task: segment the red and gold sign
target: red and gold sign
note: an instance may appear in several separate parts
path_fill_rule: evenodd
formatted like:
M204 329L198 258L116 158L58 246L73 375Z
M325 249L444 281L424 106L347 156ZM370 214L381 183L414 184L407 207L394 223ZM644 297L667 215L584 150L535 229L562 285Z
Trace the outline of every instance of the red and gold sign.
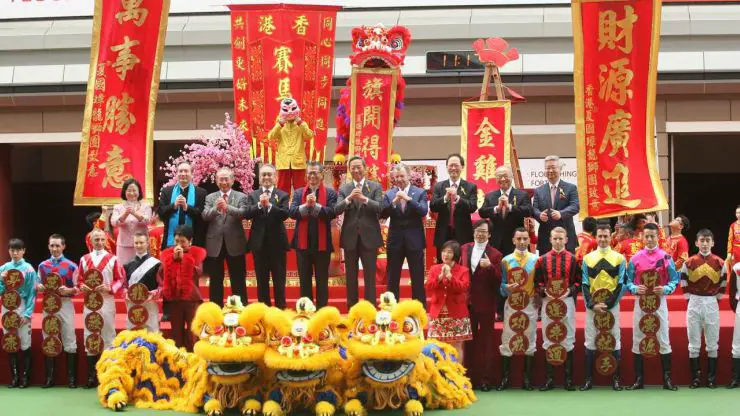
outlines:
M45 276L44 288L46 292L55 292L63 285L62 278L59 274L55 273L50 273Z
M652 289L658 286L659 276L658 272L654 270L646 271L640 274L640 283L648 288L651 293Z
M21 297L17 291L6 291L2 298L2 304L6 309L10 310L14 310L20 307L21 303Z
M591 295L592 300L594 304L602 303L606 303L611 296L612 294L608 289L604 288L597 290Z
M49 336L43 339L42 346L42 351L44 355L51 358L56 357L60 355L62 351L62 342L58 336Z
M97 311L101 309L104 303L104 299L102 294L98 292L90 292L84 296L84 305L88 310L93 311Z
M509 320L509 326L513 332L523 332L530 326L530 321L529 317L523 311L518 311L510 315Z
M104 318L100 313L96 312L91 312L85 317L85 321L84 323L86 328L91 332L98 332L102 331L104 324Z
M7 311L2 317L2 325L4 329L9 330L16 330L22 326L22 320L21 316L17 313L12 311Z
M86 272L83 277L83 283L89 288L94 290L94 289L103 284L104 280L101 272L96 269L91 269Z
M149 318L149 313L145 306L141 305L135 305L128 309L127 315L129 320L134 327L140 326L147 322Z
M643 338L639 345L639 350L641 354L648 358L657 357L655 356L659 355L660 347L659 342L656 336L652 335Z
M16 269L11 269L6 271L3 281L6 291L15 291L19 289L23 284L25 280L22 272Z
M512 337L509 342L509 347L512 354L517 355L524 355L528 349L529 345L529 340L525 334L521 333L515 333Z
M615 324L615 319L612 313L606 313L602 314L594 314L593 318L593 322L595 327L598 331L611 331Z
M567 314L567 305L563 300L559 299L553 299L548 302L546 307L545 312L548 318L552 320L560 320L564 318Z
M616 359L611 352L607 352L600 354L597 358L595 367L597 372L598 373L603 376L607 376L613 374L617 367L617 363Z
M614 350L616 346L616 340L614 336L609 332L601 332L596 336L595 343L596 349L601 352L610 352Z
M517 311L520 311L526 308L530 301L529 297L527 293L523 291L514 292L510 293L507 299L511 308Z
M661 327L661 323L659 318L654 314L645 314L640 320L638 324L638 329L646 335L655 335Z
M142 283L137 283L129 287L128 292L128 296L132 303L138 305L143 303L147 301L149 297L149 291L146 285Z
M88 336L85 340L85 344L86 350L88 354L95 355L100 355L104 348L104 340L100 334L95 333Z
M639 296L639 305L643 312L647 314L653 314L659 309L661 300L659 295L655 294L648 294Z
M567 333L567 328L564 323L559 321L550 322L545 329L545 335L551 342L556 343L560 343L566 339Z
M62 297L55 293L46 293L43 298L42 305L43 303L43 311L49 314L55 314L61 310L62 304Z
M566 360L567 356L567 352L563 346L559 344L553 344L548 347L545 352L546 354L546 361L551 365L556 366L563 365Z
M2 349L8 353L17 353L20 349L20 338L14 330L13 332L7 332L3 335L2 340Z
M353 68L351 82L351 114L355 116L350 125L349 158L356 155L363 157L367 164L367 176L372 180L378 181L385 187L390 185L387 176L388 166L391 156L393 141L394 118L396 106L396 93L400 68Z
M657 71L661 15L661 0L572 0L572 10L575 56L574 75L579 197L581 204L580 216L600 218L642 212L668 209L657 166L655 130L654 126Z
M495 177L495 171L497 167L504 165L511 165L511 101L494 101L462 102L462 120L461 153L468 162L461 176L468 181L476 184L480 194L499 189Z
M55 315L47 315L42 322L42 329L45 334L50 335L59 335L61 332L61 327L62 323L59 317Z
M141 182L143 198L151 202L153 198L153 140L154 118L160 79L160 69L167 27L170 0L95 0L90 66L74 201L75 205L99 205L119 203L123 183L130 178L136 178Z
M529 275L523 268L519 267L515 267L508 270L507 275L509 283L516 283L521 287L525 286L528 280Z
M553 279L549 280L545 288L546 293L550 296L554 298L559 298L564 296L568 292L569 288L566 280L562 279Z
M272 164L275 159L275 147L267 141L267 135L274 125L279 113L281 100L290 97L299 103L302 118L315 133L306 150L307 159L322 162L325 157L332 84L334 58L336 15L339 7L326 6L282 5L231 5L231 39L235 117L237 123L253 141L253 156L257 156Z

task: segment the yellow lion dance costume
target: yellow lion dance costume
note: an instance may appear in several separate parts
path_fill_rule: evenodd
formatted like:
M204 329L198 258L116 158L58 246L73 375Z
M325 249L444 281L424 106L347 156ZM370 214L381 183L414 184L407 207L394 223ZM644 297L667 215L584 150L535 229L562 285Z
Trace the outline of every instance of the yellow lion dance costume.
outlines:
M202 304L198 309L192 325L193 332L199 337L192 354L177 348L172 340L167 340L159 333L149 333L145 331L123 331L116 337L111 348L104 351L96 367L100 382L98 393L100 403L105 407L115 410L121 410L131 401L139 408L196 412L201 408L210 416L221 416L226 408L238 408L243 415L256 415L261 411L262 396L260 370L266 346L264 318L267 308L264 304L256 303L243 307L238 296L230 296L223 309L211 302Z
M367 408L377 410L403 408L408 416L421 416L425 408L432 409L440 408L449 409L464 408L476 401L469 379L464 376L465 368L457 362L456 349L444 343L424 340L424 328L427 323L427 316L422 304L414 299L396 303L393 293L387 292L381 295L379 312L370 302L362 301L351 308L346 323L346 338L350 367L347 373L344 412L349 416L364 416Z
M317 312L315 306L309 298L300 298L296 304L296 311L271 308L266 314L265 320L267 325L268 345L264 358L268 378L269 394L261 412L266 416L278 416L305 409L310 409L318 416L332 416L341 404L343 369L345 362L340 355L339 349L340 337L337 327L343 321L339 312L335 307L324 307Z

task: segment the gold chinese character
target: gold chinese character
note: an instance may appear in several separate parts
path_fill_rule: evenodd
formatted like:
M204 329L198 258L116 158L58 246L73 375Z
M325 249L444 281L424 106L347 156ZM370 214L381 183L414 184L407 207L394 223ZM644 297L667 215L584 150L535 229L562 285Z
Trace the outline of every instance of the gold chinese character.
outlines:
M94 88L95 91L105 91L106 87L106 82L105 78L100 77L95 79Z
M100 108L95 108L93 111L92 118L93 122L99 122L103 121L103 116L102 109Z
M611 360L609 356L605 356L599 360L600 370L601 368L601 374L607 374L611 373L612 368L612 364Z
M244 110L245 112L248 108L248 106L245 98L243 97L241 98L240 99L238 105L238 110L243 112Z
M97 161L99 161L98 156L99 147L95 147L93 148L89 148L88 153L88 161L92 162Z
M115 16L119 24L132 20L134 20L135 26L142 26L148 15L149 11L145 8L139 7L144 0L121 0L123 11L119 12Z
M331 47L333 43L331 38L324 38L321 43L322 46L327 47Z
M276 27L274 24L273 17L272 15L259 16L259 21L258 32L264 33L271 36Z
M644 346L644 352L648 354L653 354L655 353L657 348L656 347L655 340L652 338L648 338L646 343L645 341Z
M309 25L309 22L305 15L301 15L296 18L292 27L298 35L305 36L306 34L307 29Z
M488 117L485 117L474 134L479 137L479 142L478 146L481 148L484 147L494 147L493 138L493 134L500 134L500 131L489 121Z
M613 50L618 47L622 52L631 53L633 45L632 36L634 23L638 20L638 16L634 14L634 8L628 5L624 7L625 13L625 17L619 21L617 18L617 12L612 10L603 11L599 13L599 34L598 39L599 43L598 50L602 50L605 46ZM623 45L617 45L618 41L623 41Z
M482 155L477 158L475 162L475 171L473 176L475 180L484 180L487 184L490 180L495 178L496 163L496 159L494 155L488 154L490 155Z
M95 123L93 124L91 129L92 133L97 134L101 133L103 131L103 127L102 123Z
M93 101L93 104L103 104L105 99L104 95L102 94L95 94Z
M239 70L244 71L245 69L244 62L244 58L240 56L236 58L235 64L236 66Z
M558 316L563 316L564 314L561 307L561 304L552 302L549 302L547 307L549 315L554 317Z
M329 77L326 75L321 76L320 85L322 89L326 88L329 84Z
M246 90L247 86L247 83L245 78L244 77L240 77L237 79L236 86L237 90L243 91Z
M129 112L129 105L134 104L134 99L124 92L120 99L116 96L110 96L106 103L106 111L104 125L104 129L107 129L110 134L115 130L120 135L126 134L130 128L136 121L135 115Z
M320 65L325 68L329 68L331 65L331 57L327 55L323 55L321 56Z
M587 177L587 184L590 186L596 186L597 184L597 175L593 174L589 174Z
M245 50L246 46L245 36L239 36L234 39L233 44L233 48L241 50Z
M617 109L614 114L610 115L608 124L598 153L604 153L609 143L611 146L610 157L614 157L620 149L623 151L625 157L629 156L627 146L630 136L632 115L623 111L622 109Z
M644 308L642 309L652 310L656 308L657 308L657 297L655 296L644 296L643 299L644 304Z
M559 348L551 348L546 351L548 355L549 361L559 362L563 360L562 353L563 353L563 349Z
M278 91L279 97L276 98L277 101L281 101L285 98L292 98L291 91L290 82L290 78L286 77L279 80Z
M331 30L333 27L333 18L329 17L325 17L323 21L323 28L326 30Z
M110 48L112 52L119 52L115 62L112 66L116 71L121 80L125 80L127 72L133 68L136 64L141 62L137 56L130 51L133 46L139 45L139 41L135 40L131 41L128 36L124 36L124 42L119 45L115 45Z
M125 181L133 177L130 173L125 173L126 168L125 164L130 162L130 158L124 158L122 154L122 149L116 145L112 145L111 149L107 153L108 156L105 162L97 166L106 171L106 175L102 182L102 187L105 188L109 184L114 188L120 189Z
M374 159L377 159L379 154L380 149L379 144L379 135L376 134L369 137L358 137L357 141L359 141L355 147L358 153L365 156L370 156Z
M380 116L380 112L381 108L378 104L374 106L368 106L363 108L363 127L370 125L378 129L380 128L380 123L381 121Z
M104 63L99 63L96 68L96 77L104 77L105 75L105 68L106 64Z
M369 179L374 181L378 181L379 177L378 173L379 173L379 166L374 164L369 166L367 170L368 174L367 175Z
M244 20L242 16L239 16L234 19L232 26L233 29L243 30L245 26L244 24Z
M610 63L611 70L605 65L599 65L600 72L599 77L599 85L600 83L599 96L601 99L606 101L611 100L620 105L624 105L627 99L633 97L633 92L629 87L631 81L633 77L633 71L625 67L629 64L629 58L623 58Z
M292 52L291 48L285 46L275 47L273 54L276 59L275 65L273 67L279 73L289 74L290 70L293 66L290 60L290 55Z
M552 329L548 335L548 338L552 340L559 340L563 338L563 333L562 328L560 325L556 325L552 327Z
M315 128L322 131L326 129L325 127L324 120L325 119L320 118L315 120Z
M320 108L324 109L328 108L328 99L325 97L319 97L317 101L317 106Z
M527 320L526 315L519 315L519 316L513 319L512 320L511 325L511 329L515 331L523 331L527 328L528 324Z
M633 208L639 205L641 201L640 199L627 200L630 196L628 174L629 176L629 168L621 163L618 163L611 172L605 171L602 172L602 176L606 179L613 179L615 182L613 194L608 184L605 184L603 188L607 198L602 202L609 204L615 204L625 206L629 208Z
M369 100L373 100L377 98L382 102L382 93L381 89L383 85L382 84L382 79L377 77L366 81L362 88L364 89L362 94L364 98Z
M516 336L512 342L511 343L510 350L514 353L519 353L524 352L525 348L524 349L524 344L523 337L521 336Z
M657 329L656 318L652 315L648 315L644 322L643 327L641 330L645 333L653 333L657 331Z
M239 127L242 131L246 131L248 130L248 126L246 120L241 120L239 123Z
M88 167L88 177L93 178L97 177L98 173L97 172L96 167L94 164L90 164ZM97 157L96 157L94 161L98 161ZM93 161L92 159L89 161Z

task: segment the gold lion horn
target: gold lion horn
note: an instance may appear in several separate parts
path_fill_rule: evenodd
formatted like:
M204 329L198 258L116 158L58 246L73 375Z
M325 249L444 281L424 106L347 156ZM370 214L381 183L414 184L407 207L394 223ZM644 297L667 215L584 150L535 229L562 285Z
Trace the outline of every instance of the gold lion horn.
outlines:
M316 312L316 308L313 302L310 298L306 297L302 297L297 300L296 305L296 311L299 316L310 317Z
M380 295L379 309L383 310L390 311L396 306L397 302L395 296L392 292L386 292Z

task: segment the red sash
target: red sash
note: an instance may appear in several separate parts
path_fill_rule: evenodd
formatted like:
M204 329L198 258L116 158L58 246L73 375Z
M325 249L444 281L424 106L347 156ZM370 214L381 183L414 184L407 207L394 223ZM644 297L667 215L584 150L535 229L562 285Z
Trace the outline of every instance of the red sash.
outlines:
M107 265L114 256L109 252L102 258L98 266L94 266L92 259L91 253L83 257L83 259L85 266L85 272L90 270L95 269L102 273L107 266Z
M308 249L308 223L311 217L300 217L298 220L298 228L299 235L298 248L304 250ZM318 219L318 247L319 251L326 251L327 247L326 234L327 228L327 221L324 219ZM317 201L322 207L326 205L327 195L327 191L323 183L319 185ZM308 185L303 189L302 200L302 204L306 204L307 197L310 189Z

